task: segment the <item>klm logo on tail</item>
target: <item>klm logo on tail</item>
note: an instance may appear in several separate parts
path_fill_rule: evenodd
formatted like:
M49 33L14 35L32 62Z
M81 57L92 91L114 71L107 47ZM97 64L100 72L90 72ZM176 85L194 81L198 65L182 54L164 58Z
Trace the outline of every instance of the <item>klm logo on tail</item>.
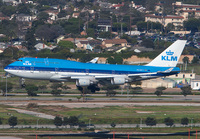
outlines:
M164 61L177 61L178 60L177 56L173 56L174 54L174 52L171 52L171 50L167 51L166 52L166 56L161 56L161 60Z

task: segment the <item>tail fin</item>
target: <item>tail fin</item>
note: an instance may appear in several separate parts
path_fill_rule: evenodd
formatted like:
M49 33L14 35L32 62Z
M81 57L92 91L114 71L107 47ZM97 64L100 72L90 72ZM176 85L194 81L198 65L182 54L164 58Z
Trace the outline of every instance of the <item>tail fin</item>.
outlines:
M186 42L186 40L178 40L171 45L159 55L153 60L148 64L145 66L152 66L167 67L175 67L177 64L181 54L185 46Z

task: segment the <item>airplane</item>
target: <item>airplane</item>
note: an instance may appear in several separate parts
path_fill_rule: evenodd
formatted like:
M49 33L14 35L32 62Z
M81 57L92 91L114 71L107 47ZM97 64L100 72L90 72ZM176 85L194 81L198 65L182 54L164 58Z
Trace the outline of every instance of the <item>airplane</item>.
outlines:
M75 81L78 88L79 87L85 87L92 88L91 91L94 92L99 90L98 84L102 84L121 85L128 83L155 78L169 76L169 75L178 74L181 70L176 66L187 41L185 40L177 40L147 65L125 65L103 64L98 64L95 62L97 58L93 62L83 63L74 61L58 59L46 58L34 58L26 57L20 58L16 61L10 64L4 68L5 71L13 75L23 78L36 79L67 82L68 81Z

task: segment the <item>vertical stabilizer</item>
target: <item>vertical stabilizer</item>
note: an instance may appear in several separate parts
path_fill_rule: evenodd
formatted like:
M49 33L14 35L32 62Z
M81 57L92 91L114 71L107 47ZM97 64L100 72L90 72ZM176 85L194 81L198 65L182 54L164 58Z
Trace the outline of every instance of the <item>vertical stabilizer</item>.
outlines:
M178 40L171 45L159 55L152 61L148 64L145 66L150 66L167 67L174 67L176 66L178 62L182 52L184 48L187 41L185 40Z

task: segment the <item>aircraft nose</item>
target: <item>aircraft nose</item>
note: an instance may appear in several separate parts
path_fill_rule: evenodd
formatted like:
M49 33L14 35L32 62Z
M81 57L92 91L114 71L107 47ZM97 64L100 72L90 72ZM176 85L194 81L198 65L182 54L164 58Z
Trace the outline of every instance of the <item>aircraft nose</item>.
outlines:
M7 65L4 69L4 71L9 73L9 70Z

